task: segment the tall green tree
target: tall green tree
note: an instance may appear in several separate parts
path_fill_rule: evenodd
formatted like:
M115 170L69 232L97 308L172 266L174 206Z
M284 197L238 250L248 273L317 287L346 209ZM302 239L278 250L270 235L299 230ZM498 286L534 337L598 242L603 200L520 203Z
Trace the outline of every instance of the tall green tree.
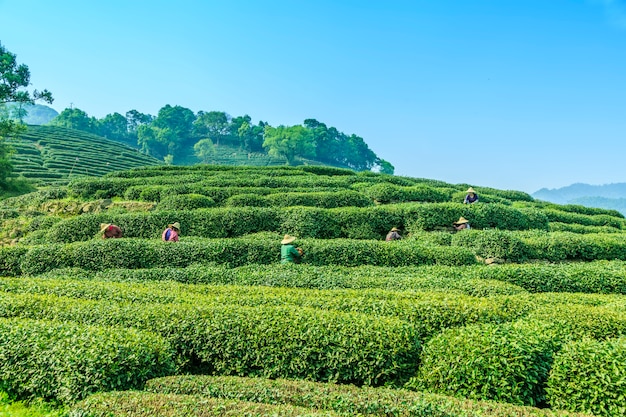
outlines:
M233 118L233 124L239 126L237 129L237 135L240 140L241 147L246 150L252 152L263 152L264 133L266 124L261 120L258 125L252 124L250 117L246 115L242 119L240 125Z
M269 126L265 126L265 139L262 146L267 149L270 156L285 157L288 165L294 165L296 157L309 158L315 156L315 147L312 138L311 132L303 126L299 125L288 127L282 125L276 128Z
M193 148L194 149L194 153L203 163L208 164L215 153L214 143L210 139L206 138L202 139L195 144Z
M98 134L98 122L95 117L91 117L84 111L78 108L65 108L60 114L50 121L49 125L79 130L90 133Z
M177 135L170 128L162 128L149 125L141 125L138 129L138 144L143 152L159 159L171 155L170 159L172 160L178 151L180 146Z
M21 109L24 104L33 104L37 100L42 100L48 103L52 103L53 99L51 93L46 90L41 91L33 90L32 93L25 89L30 85L30 72L28 67L24 64L17 64L16 55L10 52L0 43L0 105L11 103L17 104ZM10 146L6 143L6 139L15 135L24 130L25 126L20 122L8 117L0 117L0 186L3 190L7 188L7 179L12 170L12 166L10 161L10 157L12 150Z
M224 112L218 111L213 111L207 112L199 111L194 124L194 131L197 136L210 138L216 145L225 144L233 141L232 134L230 127L230 116Z
M128 121L126 117L116 112L116 113L106 115L104 118L97 120L97 132L100 136L122 142L132 143L128 130Z
M196 118L195 114L190 109L180 106L172 106L168 104L160 109L157 116L152 122L152 126L164 129L169 129L176 137L175 142L180 143L192 142L193 134L193 124Z

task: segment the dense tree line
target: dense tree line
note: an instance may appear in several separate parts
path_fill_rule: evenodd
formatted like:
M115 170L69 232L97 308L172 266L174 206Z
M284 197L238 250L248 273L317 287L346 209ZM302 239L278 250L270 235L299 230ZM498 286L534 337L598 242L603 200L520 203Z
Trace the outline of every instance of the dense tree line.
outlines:
M249 115L233 117L222 111L200 111L196 114L188 108L168 105L161 108L156 116L141 113L136 110L129 110L125 115L114 113L98 119L77 108L66 108L49 124L89 132L139 148L143 152L171 163L176 161L191 150L203 162L209 161L217 146L229 146L253 153L257 152L285 158L288 164L293 165L301 158L311 159L331 165L347 167L360 171L376 169L382 172L392 174L395 168L388 162L379 158L359 136L345 134L314 119L306 119L302 125L273 127L262 121L255 125Z

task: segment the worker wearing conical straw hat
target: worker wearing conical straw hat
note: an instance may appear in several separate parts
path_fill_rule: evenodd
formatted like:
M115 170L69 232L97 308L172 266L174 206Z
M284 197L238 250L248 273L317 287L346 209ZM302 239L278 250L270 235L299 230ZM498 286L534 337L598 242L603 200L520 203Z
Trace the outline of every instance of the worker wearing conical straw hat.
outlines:
M478 202L478 196L475 190L471 187L470 186L466 192L467 194L465 198L463 203L466 204L472 204L476 202Z
M300 263L302 259L303 253L302 248L296 247L293 243L297 238L286 233L281 241L281 264L294 263Z
M470 225L468 220L461 216L457 221L453 223L454 228L458 231L466 229L470 229Z

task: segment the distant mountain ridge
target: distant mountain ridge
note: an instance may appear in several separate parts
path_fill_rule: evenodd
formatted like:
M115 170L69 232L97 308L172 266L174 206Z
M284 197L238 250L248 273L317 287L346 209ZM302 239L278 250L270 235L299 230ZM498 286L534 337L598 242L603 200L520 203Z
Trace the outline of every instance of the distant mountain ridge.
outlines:
M593 185L581 183L576 183L568 186L556 189L551 189L543 188L532 194L534 198L559 204L575 204L579 205L617 210L626 215L626 183L616 183L600 185Z

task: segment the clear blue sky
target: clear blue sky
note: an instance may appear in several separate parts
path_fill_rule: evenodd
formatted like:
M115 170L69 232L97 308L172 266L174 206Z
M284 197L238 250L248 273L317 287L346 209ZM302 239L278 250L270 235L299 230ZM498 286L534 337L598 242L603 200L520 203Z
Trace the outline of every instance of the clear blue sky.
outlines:
M594 184L626 182L625 156L626 146L626 0L390 0L386 1L348 0L105 0L0 0L0 42L30 68L32 88L49 89L56 99L52 106L58 111L73 105L96 117L132 109L155 115L165 104L186 106L195 112L219 110L234 116L247 115L275 126L300 124L307 118L314 118L345 133L361 135L375 153L395 165L397 175L438 179L450 182L533 192L543 187L556 188L579 182Z

